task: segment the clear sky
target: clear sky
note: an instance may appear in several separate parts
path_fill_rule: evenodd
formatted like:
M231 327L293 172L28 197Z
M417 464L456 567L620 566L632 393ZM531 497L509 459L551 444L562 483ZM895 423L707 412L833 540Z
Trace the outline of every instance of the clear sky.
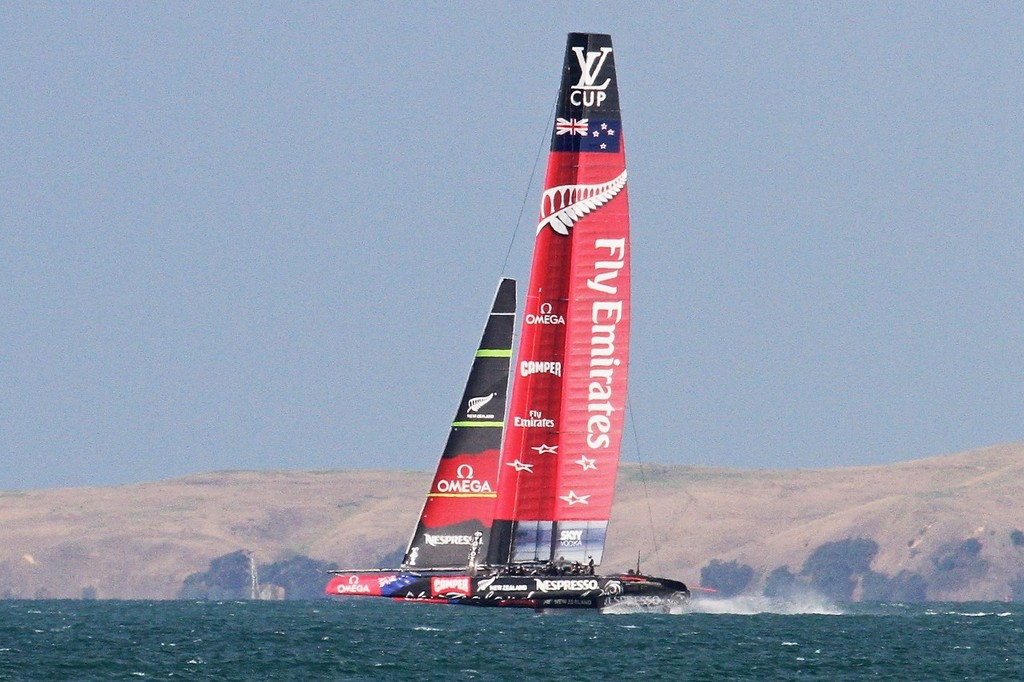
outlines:
M1018 3L509 3L4 3L0 29L0 489L117 484L223 469L434 468L499 275L526 277L539 196L538 150L545 145L567 31L609 31L615 41L629 168L633 224L634 332L630 401L638 439L627 433L626 459L654 462L744 467L815 467L892 462L1024 439L1024 6Z

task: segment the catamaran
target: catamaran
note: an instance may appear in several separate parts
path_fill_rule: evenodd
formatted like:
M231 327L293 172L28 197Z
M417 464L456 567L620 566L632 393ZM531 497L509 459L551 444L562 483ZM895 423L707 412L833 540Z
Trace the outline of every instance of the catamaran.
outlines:
M670 607L688 600L689 591L683 582L641 574L640 569L608 574L600 573L617 472L626 401L630 308L630 248L625 151L611 37L605 34L571 33L568 37L516 362L511 366L516 309L515 281L500 281L455 419L415 530L398 569L337 571L325 588L327 594L389 597L398 600L469 605L547 608L607 608L617 604Z

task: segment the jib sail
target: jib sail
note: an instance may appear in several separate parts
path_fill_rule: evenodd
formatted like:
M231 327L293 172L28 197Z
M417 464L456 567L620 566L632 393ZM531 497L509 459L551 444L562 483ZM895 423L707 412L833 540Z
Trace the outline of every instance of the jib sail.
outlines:
M471 555L483 563L490 532L497 489L498 462L503 432L516 305L515 280L505 278L500 281L463 395L456 412L446 444L418 523L403 562L403 567L420 569L467 566Z
M526 301L499 477L494 526L488 560L493 563L558 560L600 563L615 484L625 406L630 316L629 226L624 144L611 39L609 35L572 33L568 39Z

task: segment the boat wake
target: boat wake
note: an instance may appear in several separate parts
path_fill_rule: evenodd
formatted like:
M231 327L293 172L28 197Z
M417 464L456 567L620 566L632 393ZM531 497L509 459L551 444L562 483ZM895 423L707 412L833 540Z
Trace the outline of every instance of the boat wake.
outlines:
M825 615L842 615L843 611L820 596L814 595L793 596L785 598L772 598L755 595L747 595L728 598L695 598L686 607L687 612L696 613L746 615L767 614L795 615L802 614Z
M607 615L629 615L645 613L664 614L668 614L675 615L690 612L689 607L676 605L670 606L666 604L644 604L632 602L630 603L618 603L605 606L601 608L601 613Z
M676 615L684 615L698 613L707 614L740 615L775 614L786 615L842 615L844 611L820 597L812 595L782 599L751 595L728 598L694 598L686 605L646 605L631 603L623 603L605 607L603 613L615 615L625 615L641 613L656 613Z

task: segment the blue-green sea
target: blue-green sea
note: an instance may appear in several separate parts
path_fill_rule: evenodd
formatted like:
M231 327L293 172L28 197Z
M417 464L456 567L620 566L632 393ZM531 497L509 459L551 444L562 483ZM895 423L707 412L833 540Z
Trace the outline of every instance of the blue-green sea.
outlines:
M0 680L121 680L154 679L221 680L561 680L574 682L604 680L1024 680L1024 605L1003 603L859 604L844 606L774 603L761 599L702 602L676 614L563 612L537 614L531 611L409 604L359 598L346 600L297 602L241 602L0 601Z

